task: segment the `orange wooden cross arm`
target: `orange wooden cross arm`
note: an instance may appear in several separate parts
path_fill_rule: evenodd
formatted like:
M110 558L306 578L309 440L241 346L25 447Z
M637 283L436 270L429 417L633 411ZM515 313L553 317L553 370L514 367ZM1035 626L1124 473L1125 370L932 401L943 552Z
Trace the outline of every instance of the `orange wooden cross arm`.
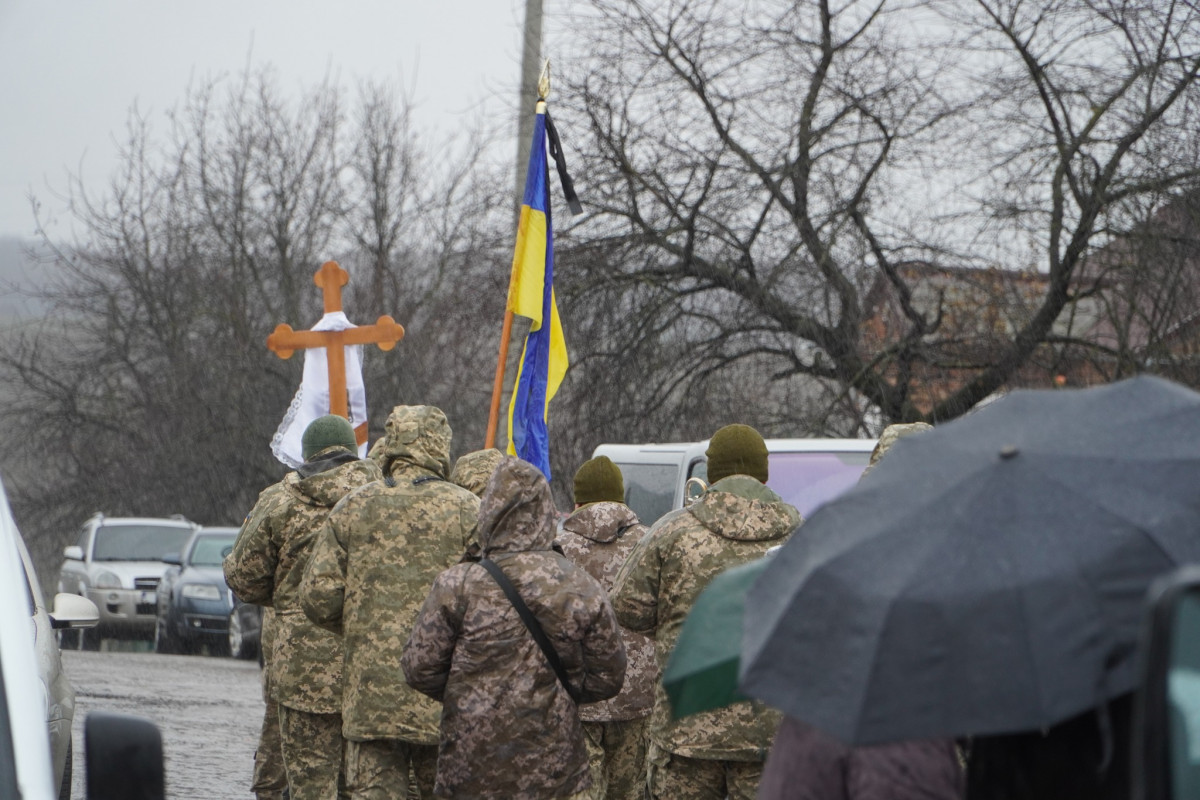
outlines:
M386 351L394 348L397 342L401 340L405 333L403 326L399 324L389 315L385 315L378 318L377 322L371 325L361 326L341 331L343 344L377 344L379 348Z
M377 344L381 350L391 350L404 336L404 328L388 315L383 315L374 325L361 326L341 331L296 331L286 324L279 324L267 339L267 347L276 353L280 358L287 359L298 349L325 347L336 344L348 345Z

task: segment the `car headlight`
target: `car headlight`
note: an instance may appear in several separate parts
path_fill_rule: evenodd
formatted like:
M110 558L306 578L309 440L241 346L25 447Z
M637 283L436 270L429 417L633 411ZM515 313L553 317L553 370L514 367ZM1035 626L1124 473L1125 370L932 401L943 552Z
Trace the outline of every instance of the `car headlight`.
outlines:
M183 597L188 598L210 600L219 600L221 597L221 591L217 586L209 584L187 584L182 587L181 593Z
M107 589L122 588L121 577L110 571L101 571L96 575L94 584L95 588L102 589Z

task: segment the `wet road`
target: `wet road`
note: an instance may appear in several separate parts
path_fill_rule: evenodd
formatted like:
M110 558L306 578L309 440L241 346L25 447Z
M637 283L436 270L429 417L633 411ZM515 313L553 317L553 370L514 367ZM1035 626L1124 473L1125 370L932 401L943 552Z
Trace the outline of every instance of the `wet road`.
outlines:
M172 656L135 652L95 652L63 651L63 665L77 693L73 735L75 750L72 798L85 798L83 719L90 710L102 710L139 715L155 722L163 735L168 799L253 798L249 789L255 748L264 710L257 662L206 656Z

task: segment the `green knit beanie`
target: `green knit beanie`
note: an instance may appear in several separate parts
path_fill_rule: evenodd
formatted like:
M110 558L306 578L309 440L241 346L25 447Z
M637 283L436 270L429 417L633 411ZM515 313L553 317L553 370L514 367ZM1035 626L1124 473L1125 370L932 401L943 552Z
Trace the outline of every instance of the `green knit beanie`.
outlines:
M584 463L577 471L574 477L574 496L576 504L581 505L601 501L624 502L624 490L622 474L618 466L606 456L599 456Z
M719 429L711 438L706 452L708 481L710 485L730 475L741 474L753 477L764 483L768 480L768 453L763 437L753 428L743 424L732 424Z
M335 446L340 446L357 455L358 447L354 430L349 421L343 417L331 414L318 418L309 424L302 435L302 454L305 462L325 449Z

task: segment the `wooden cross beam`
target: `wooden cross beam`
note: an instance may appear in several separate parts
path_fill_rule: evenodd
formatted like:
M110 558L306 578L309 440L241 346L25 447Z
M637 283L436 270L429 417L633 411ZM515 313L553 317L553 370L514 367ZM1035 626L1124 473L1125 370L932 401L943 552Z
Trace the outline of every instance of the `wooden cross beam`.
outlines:
M288 359L296 350L322 347L326 349L330 395L330 413L349 418L346 380L344 346L351 345L376 344L384 351L391 350L404 336L404 328L388 315L383 315L372 325L360 326L341 331L294 331L288 324L279 324L267 339L266 345L281 358ZM349 275L337 262L328 261L314 274L314 282L323 292L324 310L326 314L342 310L341 288L349 282ZM366 442L366 423L362 420L358 443Z

